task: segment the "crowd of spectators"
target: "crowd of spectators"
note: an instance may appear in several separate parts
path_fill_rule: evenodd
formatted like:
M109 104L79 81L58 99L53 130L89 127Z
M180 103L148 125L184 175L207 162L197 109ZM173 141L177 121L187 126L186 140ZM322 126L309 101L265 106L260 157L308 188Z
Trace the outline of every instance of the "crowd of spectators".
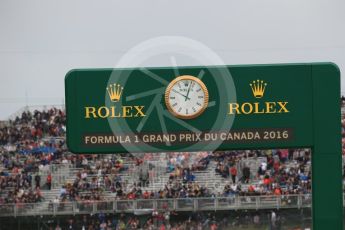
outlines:
M107 190L115 193L117 199L155 199L178 198L203 197L226 196L233 196L238 195L242 196L271 195L302 194L307 194L311 192L310 150L306 149L296 149L292 150L280 149L280 150L228 152L199 153L191 159L191 153L171 153L167 155L167 172L169 176L169 180L162 188L155 190L148 190L146 186L146 180L142 174L148 174L147 171L140 169L139 176L140 180L132 185L125 186L122 177L121 172L126 173L127 168L120 166L124 163L116 157L96 159L92 160L97 163L93 166L88 165L87 160L83 159L84 165L84 169L78 173L73 185L68 185L67 192L73 201L80 191L88 191L92 194L97 194L97 201L102 190ZM200 185L193 172L207 170L211 161L214 161L215 168L215 172L227 182L220 194L204 185ZM253 171L245 162L246 159L259 159L261 162L258 168ZM136 168L143 163L138 163L137 159L131 159L136 162ZM242 172L240 178L238 171Z
M63 111L55 108L45 111L39 111L37 110L32 113L28 111L23 112L21 116L9 121L9 124L5 126L0 129L0 145L17 144L21 142L29 142L37 140L42 138L46 136L59 137L64 136L66 128L65 127L66 117Z
M306 194L311 193L311 154L309 149L293 149L289 150L285 149L277 149L279 150L257 151L245 151L240 154L233 152L216 152L212 158L216 160L217 164L215 171L225 178L231 177L231 180L225 185L223 196L236 195L243 195L251 196L258 195L275 195L298 194ZM252 172L250 168L246 163L245 159L252 158L262 161L256 171ZM242 177L238 178L238 168L242 168ZM242 185L246 185L246 190L242 189Z
M26 111L16 118L5 123L0 128L0 204L9 203L31 203L38 202L43 200L41 188L51 189L51 175L49 172L49 165L62 163L66 150L64 138L65 134L65 115L63 111L54 108L46 111L34 111L33 113ZM44 176L42 179L42 172Z
M214 152L180 153L176 152L166 153L166 157L162 162L166 162L165 170L161 176L147 163L157 155L150 153L135 157L130 154L96 155L75 155L69 153L65 143L65 125L66 119L64 111L55 109L44 111L24 112L21 116L0 126L0 205L15 203L19 207L24 203L34 203L42 201L50 202L49 208L55 208L64 209L65 202L82 201L83 204L92 206L95 201L103 201L105 191L116 195L111 199L125 200L142 199L166 199L173 198L253 196L266 195L307 194L311 193L311 152L307 149L284 149L256 151L220 151ZM221 229L227 226L240 226L247 222L259 227L262 223L263 218L271 220L270 224L279 226L280 220L276 214L271 212L264 216L255 213L243 214L230 220L226 218L222 219L217 218L211 214L195 213L188 217L178 218L181 214L168 209L163 212L154 211L144 221L136 216L125 214L115 217L101 213L83 217L82 220L72 219L51 228L58 230L65 227L73 229L82 225L87 229L136 229L140 227L144 229L172 229L176 230L189 229ZM54 164L60 165L69 164L78 169L72 181L66 181L61 188L59 194L51 201L45 200L42 190L51 189L53 177L49 167ZM212 171L225 183L219 191L200 182L199 171L208 174ZM168 174L168 180L160 189L150 189L151 177L158 177ZM343 156L345 156L345 117L342 116ZM132 184L128 184L125 177L134 173L139 179ZM249 159L260 162L254 167L247 163Z
M45 111L23 112L21 116L0 127L0 163L0 185L1 203L37 202L43 200L41 189L51 189L52 177L49 171L50 164L70 164L82 169L76 173L74 181L68 181L62 187L58 198L59 202L70 201L86 201L103 200L103 191L109 191L115 194L117 199L139 199L178 198L247 195L275 195L311 193L310 151L303 149L287 150L243 151L230 151L187 153L180 153L174 152L166 154L166 172L169 176L168 182L158 189L154 190L148 188L150 178L161 176L152 174L153 170L149 167L144 167L146 161L152 158L154 154L145 154L140 157L134 157L130 154L123 157L116 155L78 155L68 154L64 139L66 118L63 110L52 109ZM223 179L225 183L220 192L200 183L196 172L204 171L208 172L212 170ZM127 184L123 177L135 169L140 179L131 185ZM260 159L261 163L258 168L253 168L246 164L246 159ZM345 118L342 122L343 137L345 135ZM128 168L127 162L132 162Z
M70 217L63 221L55 220L48 224L51 230L72 229L108 230L142 229L145 230L196 230L208 229L212 230L231 229L259 229L268 228L274 230L281 229L282 225L291 227L288 229L294 229L299 230L298 225L311 226L310 220L305 220L303 214L296 213L292 213L288 210L284 211L268 210L262 212L245 210L241 211L234 211L233 213L199 212L185 214L167 210L163 212L154 211L148 215L140 216L131 215L122 213L117 215L100 213L95 215L86 215Z
M99 201L102 200L102 192L106 190L108 191L121 193L123 184L121 173L127 172L128 166L124 164L122 156L112 155L104 157L105 156L93 154L94 155L78 155L75 159L76 168L83 168L77 172L73 182L67 182L62 188L60 194L60 202L69 201L90 201L95 200ZM127 155L127 159L131 158L131 162L135 159L129 155Z

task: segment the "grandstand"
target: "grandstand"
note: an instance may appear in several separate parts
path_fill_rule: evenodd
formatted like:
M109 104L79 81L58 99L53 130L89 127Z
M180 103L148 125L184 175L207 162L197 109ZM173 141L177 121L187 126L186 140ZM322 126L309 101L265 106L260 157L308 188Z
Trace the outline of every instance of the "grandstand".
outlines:
M102 215L106 217L95 220L98 226L116 216L119 222L126 220L124 230L132 226L142 226L146 229L156 229L161 226L179 229L191 229L186 227L175 227L192 225L201 230L215 225L222 229L228 229L217 221L235 215L232 225L240 228L240 222L246 220L256 226L262 226L264 221L256 222L258 217L267 220L265 216L269 215L267 224L276 228L278 221L272 219L280 211L281 222L285 214L310 212L311 202L311 153L309 149L296 149L256 150L186 153L149 153L134 155L128 153L120 154L84 154L76 155L69 152L65 143L65 126L66 118L63 108L49 107L42 110L23 110L11 119L0 124L0 219L10 221L4 217L25 218L26 217L55 218L53 226L73 224L66 216L79 216L78 223L82 222L84 215ZM189 213L200 213L201 216L185 217ZM343 135L345 136L345 118L342 122ZM204 221L201 227L198 223L199 217ZM6 229L6 226L1 226L0 229ZM310 226L310 219L306 225Z

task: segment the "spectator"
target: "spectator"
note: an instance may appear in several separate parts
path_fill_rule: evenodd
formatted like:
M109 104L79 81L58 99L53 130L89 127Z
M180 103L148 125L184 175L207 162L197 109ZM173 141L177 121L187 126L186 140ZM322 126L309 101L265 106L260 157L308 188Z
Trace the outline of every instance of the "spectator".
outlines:
M48 189L49 190L51 190L52 177L50 173L49 173L47 177L46 182Z
M243 169L243 179L244 183L249 183L250 177L250 169L246 164Z
M35 184L36 182L35 187L38 188L36 187L40 188L40 182L41 178L39 174L36 174L35 179Z
M232 182L235 183L236 183L237 170L235 165L230 168L230 173L232 178Z

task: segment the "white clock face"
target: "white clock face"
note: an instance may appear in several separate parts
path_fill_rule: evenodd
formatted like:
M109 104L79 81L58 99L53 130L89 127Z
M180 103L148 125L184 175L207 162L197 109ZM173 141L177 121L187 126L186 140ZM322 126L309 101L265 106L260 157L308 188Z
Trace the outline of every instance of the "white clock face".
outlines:
M202 81L195 77L191 76L180 76L171 82L168 87L165 96L166 104L169 110L174 116L185 119L189 119L194 118L199 115L204 111L207 106L208 102L208 92L206 87Z

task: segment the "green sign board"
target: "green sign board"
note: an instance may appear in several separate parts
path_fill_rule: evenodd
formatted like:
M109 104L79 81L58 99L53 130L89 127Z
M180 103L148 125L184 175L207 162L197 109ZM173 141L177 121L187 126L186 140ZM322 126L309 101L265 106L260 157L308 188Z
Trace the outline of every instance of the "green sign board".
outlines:
M340 112L340 73L337 67L330 63L312 64L252 65L240 66L218 66L162 68L104 69L78 69L70 71L66 77L67 143L71 151L77 153L161 152L170 151L205 151L238 149L289 148L308 147L312 148L313 198L313 229L342 229L342 206Z

